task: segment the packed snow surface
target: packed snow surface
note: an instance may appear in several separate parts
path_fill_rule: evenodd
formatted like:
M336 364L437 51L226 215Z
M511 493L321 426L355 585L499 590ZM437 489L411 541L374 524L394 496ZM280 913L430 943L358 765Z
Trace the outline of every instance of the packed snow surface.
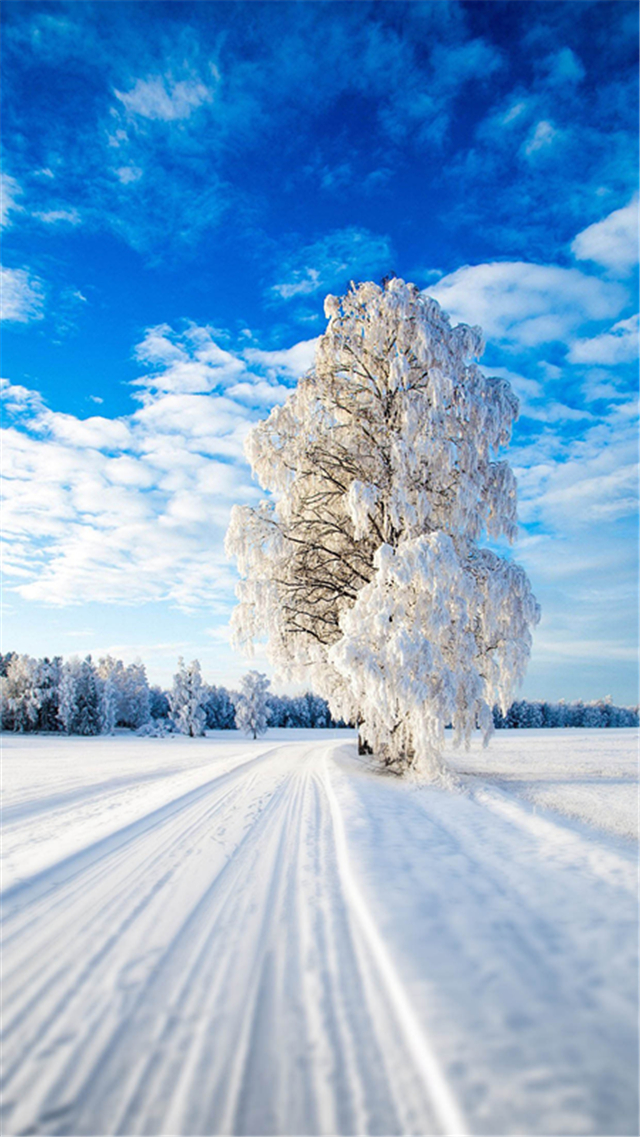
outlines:
M637 863L632 828L637 731L553 731L499 733L488 748L448 754L457 778L448 790L372 773L358 757L350 731L278 731L255 743L228 733L202 739L4 737L3 1011L4 1015L4 1134L637 1134Z

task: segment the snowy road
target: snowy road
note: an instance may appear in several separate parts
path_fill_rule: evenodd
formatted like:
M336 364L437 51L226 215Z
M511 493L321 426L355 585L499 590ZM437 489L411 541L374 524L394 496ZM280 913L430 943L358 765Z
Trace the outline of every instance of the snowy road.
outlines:
M34 760L39 772L23 791L11 786L5 804L6 885L3 896L4 1133L97 1134L473 1133L632 1134L637 1132L636 860L632 844L560 817L537 815L531 806L484 782L454 793L373 776L357 765L351 743L322 741L242 743L135 740L107 777L103 760L82 776L80 739L56 778L49 759L66 744L44 738ZM28 764L31 752L16 741L4 761ZM117 757L127 744L118 739L94 742ZM145 779L136 783L131 771L144 765Z

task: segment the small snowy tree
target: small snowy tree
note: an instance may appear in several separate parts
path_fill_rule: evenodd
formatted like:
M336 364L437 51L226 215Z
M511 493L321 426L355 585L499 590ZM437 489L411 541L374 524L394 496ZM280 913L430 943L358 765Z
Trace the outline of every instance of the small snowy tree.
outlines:
M199 660L194 660L187 666L181 656L178 662L178 671L174 676L172 690L168 697L171 711L171 718L178 730L191 737L198 737L203 734L206 718L204 707L207 690L202 680Z
M259 734L266 733L268 717L268 699L267 692L271 681L263 674L253 670L243 676L241 680L241 690L237 697L235 715L236 726L256 739Z
M467 739L476 724L489 736L494 701L507 710L513 687L523 676L539 611L522 568L477 544L482 537L516 537L516 487L512 471L497 453L508 442L518 403L506 380L486 377L475 364L483 349L480 329L452 325L434 300L396 278L382 288L370 283L354 285L344 298L327 297L328 328L320 340L314 366L283 405L251 431L245 448L256 475L273 497L256 507L234 507L227 537L227 553L236 557L242 578L233 623L235 643L248 644L266 632L271 657L282 675L309 682L328 700L333 717L362 723L361 734L384 763L399 771L418 762L435 770L447 723L452 723L458 740Z

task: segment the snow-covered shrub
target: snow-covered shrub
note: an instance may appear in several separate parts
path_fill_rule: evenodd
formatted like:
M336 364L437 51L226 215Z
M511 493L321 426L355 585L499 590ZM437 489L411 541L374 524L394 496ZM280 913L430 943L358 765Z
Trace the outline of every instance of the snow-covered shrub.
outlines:
M237 727L255 738L267 730L268 712L267 693L270 682L264 674L252 670L243 676L241 680L241 687L235 706L235 719Z
M372 283L354 285L344 298L327 298L328 328L319 341L315 364L288 399L249 434L245 449L261 485L274 496L257 507L234 507L227 536L227 552L236 558L241 577L233 623L235 643L247 645L266 633L271 659L286 678L312 682L336 717L358 722L383 761L398 771L419 761L433 769L448 721L463 740L478 723L489 736L494 701L506 710L514 687L524 672L539 611L523 569L477 545L483 534L512 540L516 533L516 487L512 471L497 454L508 441L519 404L506 380L486 377L474 361L484 349L480 329L452 325L437 303L397 278L383 289Z
M166 737L178 733L174 723L168 718L153 718L148 721L137 728L136 735L142 737Z

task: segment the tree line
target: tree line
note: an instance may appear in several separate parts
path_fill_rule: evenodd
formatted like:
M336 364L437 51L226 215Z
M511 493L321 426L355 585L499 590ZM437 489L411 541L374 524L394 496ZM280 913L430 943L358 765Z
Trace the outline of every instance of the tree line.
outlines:
M240 730L257 736L269 727L300 728L328 728L348 726L347 722L332 719L327 700L310 692L295 696L272 693L266 676L252 670L243 677L239 692L204 682L197 659L186 665L181 659L170 690L149 684L143 663L127 664L110 656L101 657L96 664L90 656L63 661L62 657L38 659L11 651L0 657L0 725L3 731L30 732L58 732L81 735L111 734L116 728L160 735L175 732L198 737L206 730ZM522 729L588 727L609 728L638 726L638 708L616 707L609 698L591 702L513 702L505 715L494 705L493 720L495 729Z
M241 730L258 735L268 727L325 728L346 725L331 718L327 702L311 692L296 696L279 695L268 691L269 681L254 670L243 677L239 692L207 683L202 678L199 660L186 665L181 658L170 690L149 684L144 663L126 664L108 655L95 662L90 656L63 661L62 657L36 659L24 654L9 652L0 656L0 726L3 731L30 732L59 732L78 735L110 734L117 728L127 728L145 734L181 733L192 736L199 736L206 730Z
M639 714L638 707L621 707L613 705L611 697L591 702L578 701L570 704L561 699L558 703L544 702L530 702L522 700L513 702L505 715L498 706L494 706L493 711L494 729L576 728L614 728L639 726Z

